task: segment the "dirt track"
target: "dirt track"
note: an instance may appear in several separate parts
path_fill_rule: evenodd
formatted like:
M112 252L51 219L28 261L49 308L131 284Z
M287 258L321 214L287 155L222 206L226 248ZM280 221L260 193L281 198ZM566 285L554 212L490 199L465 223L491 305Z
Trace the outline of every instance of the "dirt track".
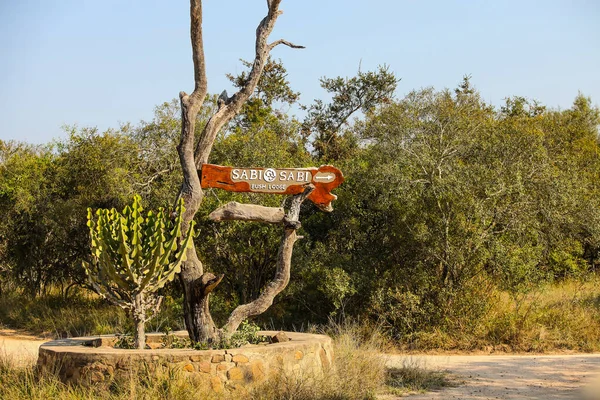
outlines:
M391 367L400 367L404 364L449 372L458 379L459 385L424 394L411 395L408 399L415 400L444 399L467 400L499 399L518 400L530 399L549 400L568 400L573 399L600 400L600 354L577 354L575 355L478 355L473 356L455 355L440 355L436 356L424 355L405 356L401 355L386 355L387 365ZM47 341L32 336L20 335L15 331L1 330L0 335L0 357L7 356L22 365L36 362L39 345Z
M457 355L437 356L389 356L387 363L390 367L398 367L405 363L436 370L446 371L458 376L459 386L446 388L433 392L410 396L410 400L449 399L471 400L494 399L521 399L567 400L572 399L600 400L600 354L578 354L574 355L482 355L470 356Z
M15 331L11 330L0 330L0 357L6 357L20 365L25 365L33 363L37 360L38 354L38 349L40 345L48 340L26 335L22 335Z

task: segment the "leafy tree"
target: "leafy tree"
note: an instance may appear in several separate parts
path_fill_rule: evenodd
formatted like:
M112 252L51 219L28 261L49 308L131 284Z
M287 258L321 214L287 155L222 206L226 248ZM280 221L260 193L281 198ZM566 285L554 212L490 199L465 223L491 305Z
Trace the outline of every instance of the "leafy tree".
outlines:
M283 118L283 114L274 108L276 103L287 105L295 104L299 97L299 93L293 91L290 86L287 80L287 72L280 59L276 61L269 57L265 63L262 73L252 95L242 107L239 114L235 118L237 127L244 128L249 128L252 126L261 125L267 118L278 117ZM235 76L231 74L227 74L228 79L233 83L236 88L240 89L246 84L249 72L243 72L242 74ZM252 63L242 60L244 67L251 69Z
M47 264L47 253L44 245L52 236L52 230L48 223L47 211L51 204L46 203L50 189L49 183L54 175L53 161L55 156L46 148L33 146L12 142L0 142L2 164L0 166L0 205L3 217L0 223L2 249L1 260L6 278L11 278L20 283L32 297L39 294L47 283L60 279Z
M356 124L354 129L364 145L349 161L341 164L348 178L340 190L336 213L331 215L315 215L304 224L313 242L310 251L317 252L314 268L340 268L348 274L356 292L349 299L347 310L353 315L369 313L388 322L399 336L433 328L465 330L488 306L485 288L492 284L517 295L534 287L542 281L577 274L593 266L589 262L592 243L597 243L597 185L598 168L597 111L579 96L571 110L549 111L539 104L522 98L513 98L498 112L483 102L466 77L455 91L426 89L414 92L367 115L364 123ZM316 287L326 274L324 270L320 274L308 273Z
M9 275L33 296L40 294L50 285L67 285L64 295L73 284L83 284L85 280L80 264L88 251L86 228L81 218L87 207L107 207L120 206L124 200L133 190L132 182L137 178L132 174L134 157L137 151L135 145L121 132L98 133L92 129L71 129L67 140L44 147L16 145L6 151L0 175L1 198L0 202L5 218L3 222L3 244L6 250L2 255L4 266L10 270Z
M181 132L181 110L179 102L175 99L170 102L166 102L156 107L154 113L154 118L150 121L143 121L137 126L129 127L128 136L136 145L137 151L131 153L133 163L132 168L136 178L133 182L135 192L141 194L150 205L155 208L172 201L174 197L173 193L181 187L181 168L178 158L176 147L179 141ZM217 96L208 95L198 114L198 125L196 135L200 135L200 128L217 109Z
M344 135L342 130L348 123L351 116L360 111L364 114L372 113L378 106L391 102L398 80L387 66L380 66L377 72L358 72L357 76L350 78L321 78L321 86L333 96L331 102L327 104L321 100L315 100L314 104L306 108L308 113L303 126L305 136L314 135L312 143L318 159L328 162L347 158L352 147L356 145L351 135Z

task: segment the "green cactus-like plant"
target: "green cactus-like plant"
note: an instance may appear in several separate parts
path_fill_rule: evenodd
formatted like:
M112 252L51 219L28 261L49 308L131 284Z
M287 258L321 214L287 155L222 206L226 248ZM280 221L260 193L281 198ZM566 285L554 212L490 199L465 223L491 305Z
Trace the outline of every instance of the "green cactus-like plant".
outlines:
M145 324L158 310L161 300L155 292L173 279L180 270L182 262L186 260L187 249L191 247L194 229L193 221L184 237L181 226L185 209L181 199L173 214L174 218L162 208L155 212L149 211L145 217L141 214L143 210L140 196L136 195L131 206L126 206L122 213L114 209L99 209L94 213L88 208L87 223L91 237L91 262L82 262L90 284L94 290L110 302L123 308L131 314L136 326L134 334L136 348L141 349L145 348Z

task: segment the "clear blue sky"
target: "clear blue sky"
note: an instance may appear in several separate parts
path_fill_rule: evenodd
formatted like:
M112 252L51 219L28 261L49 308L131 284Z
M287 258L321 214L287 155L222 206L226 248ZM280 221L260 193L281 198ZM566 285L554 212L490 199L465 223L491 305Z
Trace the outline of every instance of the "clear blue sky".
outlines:
M324 95L318 81L321 76L353 76L361 63L364 71L385 63L402 79L397 92L399 97L413 89L430 86L438 88L453 87L468 73L486 100L499 107L506 96L519 95L535 99L551 107L569 108L579 90L600 104L600 0L555 1L413 0L283 0L281 7L284 13L279 19L272 39L284 38L307 47L303 50L293 50L283 46L276 48L272 55L284 61L293 88L302 93L301 102L305 104ZM118 126L120 122L137 122L151 119L155 105L175 98L180 90L192 91L193 78L189 37L189 2L185 0L53 0L0 0L0 138L42 143L64 136L60 125L96 126L101 130ZM230 88L224 73L240 73L242 69L239 58L252 59L255 27L266 12L266 0L205 0L204 30L210 92L217 93Z

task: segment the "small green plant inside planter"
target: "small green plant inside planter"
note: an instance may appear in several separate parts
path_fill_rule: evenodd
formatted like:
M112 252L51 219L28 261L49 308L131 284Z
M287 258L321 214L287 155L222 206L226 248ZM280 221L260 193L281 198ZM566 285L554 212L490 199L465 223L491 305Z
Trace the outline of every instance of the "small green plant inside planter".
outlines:
M127 310L133 318L135 325L134 336L135 348L142 350L145 346L145 323L159 310L161 298L156 295L156 291L172 280L186 258L186 250L191 247L194 228L194 221L184 236L182 232L182 216L185 210L182 199L172 214L161 208L156 212L149 211L144 217L140 196L136 195L131 206L126 206L122 213L114 209L98 209L95 214L88 208L88 225L91 237L91 261L83 263L89 282L93 289L110 302Z
M259 334L260 328L261 327L244 319L237 331L230 336L219 341L210 342L204 342L192 343L189 338L185 338L174 335L167 331L162 339L162 348L173 348L177 349L190 348L197 350L228 349L233 348L238 348L248 344L270 343L272 338ZM115 347L122 348L130 348L132 341L122 336L119 341L115 344Z

